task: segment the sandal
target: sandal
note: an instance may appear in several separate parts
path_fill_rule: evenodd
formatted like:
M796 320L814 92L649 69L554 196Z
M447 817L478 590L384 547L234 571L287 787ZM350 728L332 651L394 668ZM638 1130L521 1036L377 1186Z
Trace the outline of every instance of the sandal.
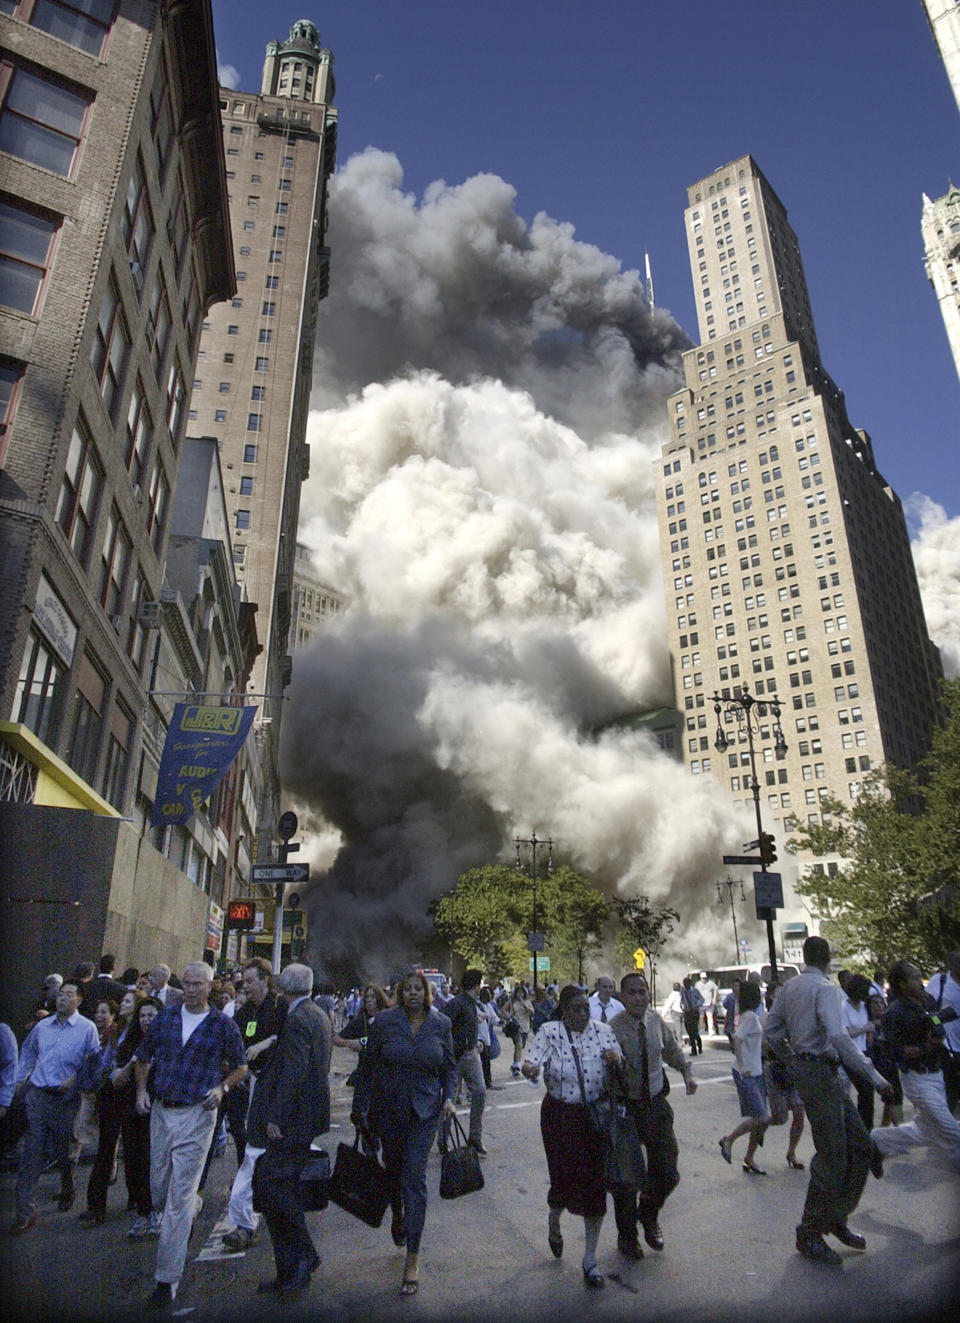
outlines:
M795 1170L805 1170L805 1164L802 1162L797 1160L789 1155L786 1156L786 1161L789 1167Z
M726 1163L731 1164L732 1155L730 1141L725 1137L718 1140L721 1155Z
M767 1171L751 1163L744 1161L742 1164L742 1168L745 1173L761 1176L767 1176Z

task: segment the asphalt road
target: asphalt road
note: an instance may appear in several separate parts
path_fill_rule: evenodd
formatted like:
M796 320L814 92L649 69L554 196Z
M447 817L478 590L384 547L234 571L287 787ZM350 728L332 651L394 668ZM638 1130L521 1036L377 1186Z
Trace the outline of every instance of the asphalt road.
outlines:
M564 1215L565 1255L556 1262L546 1244L546 1170L539 1135L540 1087L510 1078L506 1053L494 1063L494 1082L502 1087L489 1094L485 1128L484 1191L449 1203L438 1198L439 1156L432 1155L427 1179L430 1194L418 1296L401 1300L398 1294L403 1256L389 1238L389 1214L380 1230L369 1229L334 1206L307 1219L323 1261L308 1291L279 1307L265 1306L254 1287L275 1274L268 1236L262 1231L244 1255L226 1256L219 1242L235 1160L232 1150L214 1162L181 1289L170 1314L193 1323L243 1323L247 1320L324 1318L341 1323L385 1323L408 1318L462 1323L577 1318L713 1323L767 1319L782 1323L881 1323L955 1318L960 1272L960 1180L918 1152L887 1163L883 1181L870 1180L852 1225L867 1237L867 1253L842 1249L843 1267L830 1269L803 1260L794 1249L794 1232L803 1204L807 1176L785 1166L786 1129L771 1129L759 1157L770 1174L765 1178L743 1175L739 1162L745 1141L738 1141L732 1168L721 1161L716 1138L735 1124L737 1105L725 1040L713 1040L694 1065L699 1091L687 1098L674 1071L671 1096L681 1151L681 1182L660 1217L667 1247L635 1264L619 1259L611 1207L600 1237L599 1262L608 1282L604 1291L586 1291L580 1269L582 1222ZM5 1319L142 1320L152 1281L156 1242L130 1243L123 1177L111 1188L107 1222L86 1231L76 1221L89 1169L80 1168L78 1201L71 1214L56 1211L57 1175L41 1178L39 1227L17 1240L5 1234L13 1215L13 1175L0 1176L0 1308ZM353 1138L348 1125L350 1094L342 1082L354 1058L336 1050L332 1083L334 1128L326 1141L332 1155L340 1138ZM808 1132L798 1150L807 1163L812 1149Z

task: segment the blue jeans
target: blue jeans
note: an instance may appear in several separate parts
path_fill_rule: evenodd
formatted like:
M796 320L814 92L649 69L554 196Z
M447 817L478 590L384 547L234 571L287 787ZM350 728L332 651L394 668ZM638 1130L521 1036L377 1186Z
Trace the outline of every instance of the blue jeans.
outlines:
M479 1143L482 1139L482 1115L485 1107L486 1091L479 1051L476 1047L462 1054L457 1063L460 1076L467 1084L470 1100L469 1140Z

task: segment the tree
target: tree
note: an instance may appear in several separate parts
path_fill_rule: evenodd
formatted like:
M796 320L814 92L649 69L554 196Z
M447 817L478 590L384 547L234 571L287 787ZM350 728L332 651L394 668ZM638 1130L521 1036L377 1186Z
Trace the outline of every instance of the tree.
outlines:
M823 825L799 827L788 843L789 850L805 849L815 855L838 854L843 861L834 877L818 868L806 875L796 890L811 900L838 955L870 972L886 970L895 960L907 956L926 969L937 968L948 951L960 945L960 812L960 679L943 684L944 724L933 731L931 752L912 774L884 764L864 780L859 796L851 805L830 797L821 802Z
M437 931L468 964L482 968L490 980L508 975L529 978L527 935L533 924L533 893L530 875L504 865L488 865L463 873L452 890L438 899L431 910ZM600 937L608 912L608 902L592 885L587 877L569 866L561 866L552 872L537 873L537 926L546 938L545 952L551 959L550 975L564 981L581 978L584 960L600 947Z
M643 949L649 958L651 970L647 975L650 982L652 995L655 996L655 972L656 960L681 916L677 911L659 902L653 902L642 892L633 898L614 900L613 906L621 926L616 938L615 947L616 958L620 967L630 969L634 964L634 952L638 947Z
M486 865L468 871L460 876L455 887L436 901L431 910L437 931L470 966L483 969L489 978L499 978L512 972L517 952L506 950L511 938L515 941L522 925L523 907L526 901L525 888L517 886L516 870L503 865Z

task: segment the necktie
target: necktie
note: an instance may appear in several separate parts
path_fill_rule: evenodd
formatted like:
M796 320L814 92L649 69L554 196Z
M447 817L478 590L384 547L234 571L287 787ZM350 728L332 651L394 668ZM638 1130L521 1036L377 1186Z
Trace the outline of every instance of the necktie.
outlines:
M644 1021L638 1022L638 1039L640 1074L641 1103L645 1106L650 1106L650 1092L648 1062L647 1044Z
M606 1007L602 1005L601 1020L603 1023L607 1023L607 1018Z

